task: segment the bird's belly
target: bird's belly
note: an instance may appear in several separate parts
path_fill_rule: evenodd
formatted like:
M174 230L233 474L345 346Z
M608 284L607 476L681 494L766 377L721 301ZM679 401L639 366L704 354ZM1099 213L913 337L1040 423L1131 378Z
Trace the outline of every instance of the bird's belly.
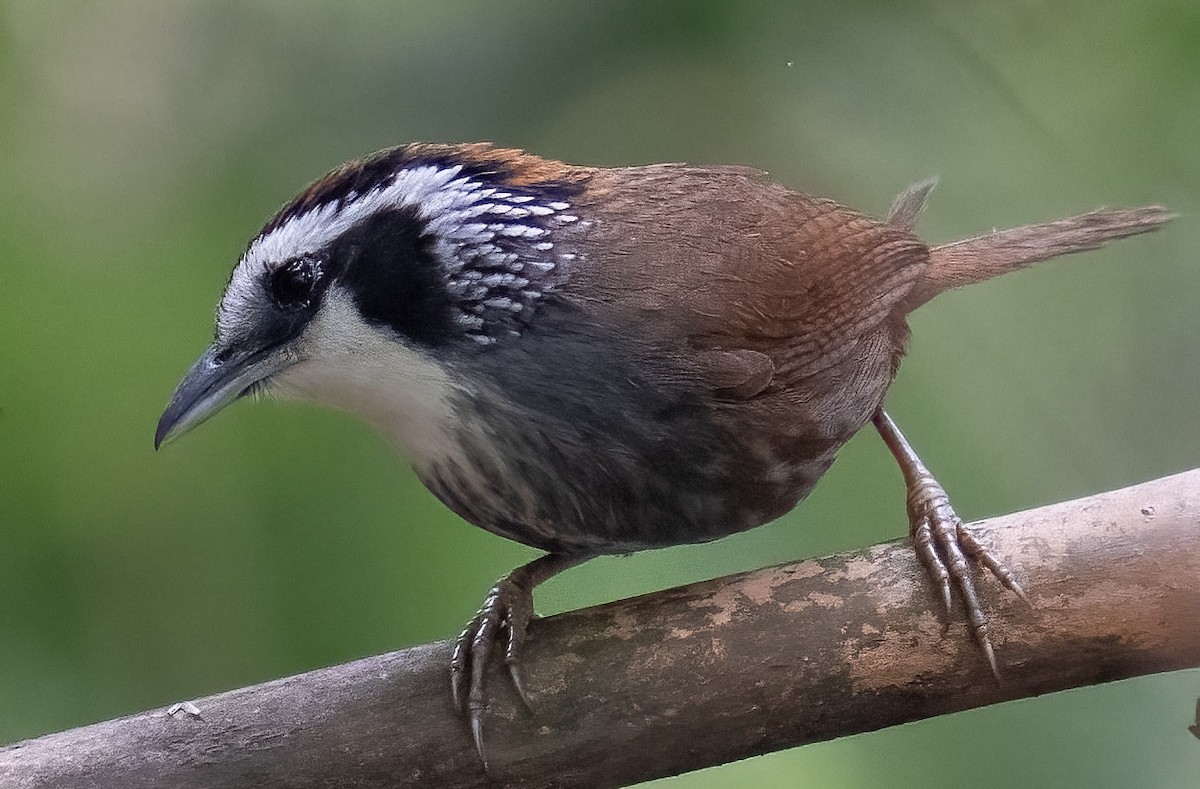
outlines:
M697 436L695 432L649 446L596 433L588 446L565 444L532 430L500 439L493 430L460 435L455 451L416 467L423 482L444 503L467 521L507 538L551 552L623 553L642 549L708 541L767 523L791 509L806 495L833 460L834 451L799 462L781 459L766 443L751 447L742 442L726 443Z
M545 355L560 362L553 368L527 366L526 354L510 357L493 379L459 388L450 402L443 451L414 459L423 482L449 507L469 522L508 538L552 552L622 553L640 549L709 541L767 523L794 508L828 469L841 446L867 421L886 391L890 368L879 374L861 359L841 369L760 394L752 401L721 400L683 374L649 376L644 370L664 370L666 361L654 358L622 364L619 352L597 358L598 338L584 334L585 347L547 348ZM876 355L890 366L890 355Z

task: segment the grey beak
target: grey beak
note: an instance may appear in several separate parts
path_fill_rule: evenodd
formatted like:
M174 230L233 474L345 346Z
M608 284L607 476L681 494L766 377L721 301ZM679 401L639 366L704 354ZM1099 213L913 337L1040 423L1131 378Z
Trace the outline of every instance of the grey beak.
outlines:
M157 425L154 442L156 448L192 429L247 392L251 386L287 366L271 349L248 353L227 352L215 345L203 354L182 379Z

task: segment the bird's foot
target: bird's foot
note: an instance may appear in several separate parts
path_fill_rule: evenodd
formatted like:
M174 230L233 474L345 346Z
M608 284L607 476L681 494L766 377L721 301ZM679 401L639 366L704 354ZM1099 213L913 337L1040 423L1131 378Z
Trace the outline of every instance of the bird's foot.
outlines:
M522 568L519 568L492 588L481 607L457 639L451 661L451 684L454 707L468 718L474 743L486 769L487 763L483 745L482 719L487 706L486 685L488 668L496 645L501 640L502 630L505 637L505 651L504 662L513 686L523 703L528 707L529 703L521 680L519 654L533 611L532 588L523 585Z
M926 471L909 487L908 502L911 539L919 560L938 589L947 615L952 613L952 593L957 593L963 600L972 637L983 652L997 681L1001 678L989 635L987 618L983 612L971 573L971 562L982 565L1006 587L1028 604L1028 599L1013 575L967 528L954 510L944 488Z
M531 708L523 685L520 668L520 655L529 623L534 618L532 590L547 579L590 558L586 555L546 554L516 569L492 588L483 604L456 641L451 660L451 685L453 704L468 719L474 744L486 771L488 766L483 744L483 716L487 706L486 684L487 674L495 649L503 634L505 667L517 694L526 707Z

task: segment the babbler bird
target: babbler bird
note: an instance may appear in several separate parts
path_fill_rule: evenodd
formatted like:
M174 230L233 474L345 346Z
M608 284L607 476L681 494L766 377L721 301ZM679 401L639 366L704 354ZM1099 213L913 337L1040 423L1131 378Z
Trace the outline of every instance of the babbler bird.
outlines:
M867 422L874 422L905 475L912 542L948 610L953 588L963 598L972 632L995 672L995 659L968 565L978 561L1018 595L1017 582L962 525L947 497L881 407L910 338L906 315L939 293L1053 257L1154 229L1171 217L1160 207L1100 211L930 248L911 231L933 182L919 184L898 197L886 222L875 220L827 199L791 192L750 167L667 164L611 169L578 167L484 144L415 144L382 151L340 167L310 186L265 224L236 265L219 306L214 342L182 380L158 425L155 446L190 429L242 395L262 393L322 403L361 415L408 455L423 483L456 514L486 530L548 552L499 581L457 642L451 665L453 700L466 713L481 756L486 668L501 639L509 675L523 697L518 658L539 582L597 555L707 541L767 523L794 508L829 467L839 449Z

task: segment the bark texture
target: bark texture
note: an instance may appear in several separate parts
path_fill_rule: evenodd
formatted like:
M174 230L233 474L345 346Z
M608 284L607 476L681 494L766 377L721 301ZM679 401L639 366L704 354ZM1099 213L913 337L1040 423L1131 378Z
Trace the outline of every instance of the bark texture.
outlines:
M195 700L199 712L158 710L25 741L0 749L0 785L11 789L95 787L174 787L617 786L959 710L1127 677L1200 665L1200 469L1121 490L980 522L972 529L1016 574L1033 601L1029 608L985 577L980 578L1004 683L997 686L959 618L947 626L906 542L881 544L859 552L758 570L535 621L525 655L525 680L537 714L523 710L500 674L494 675L486 732L491 779L484 775L465 726L448 701L449 641L422 646Z

